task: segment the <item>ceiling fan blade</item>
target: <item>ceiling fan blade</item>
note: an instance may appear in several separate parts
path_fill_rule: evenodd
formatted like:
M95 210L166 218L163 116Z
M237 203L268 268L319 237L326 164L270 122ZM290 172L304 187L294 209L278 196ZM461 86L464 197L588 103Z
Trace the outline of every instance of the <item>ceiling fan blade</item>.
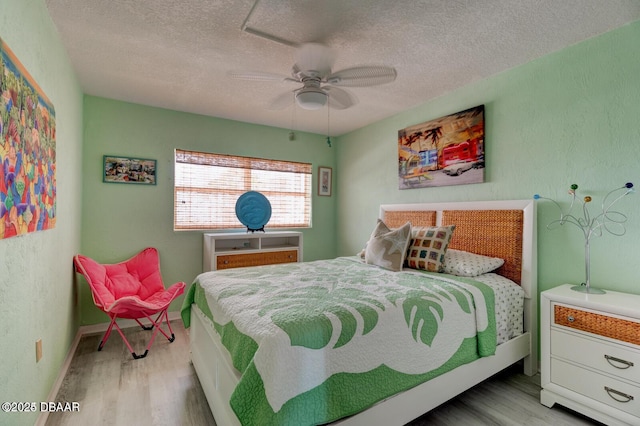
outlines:
M378 85L388 83L394 81L397 76L397 72L394 67L382 66L358 66L337 71L326 78L326 82L333 85L352 87L362 87Z
M282 75L271 73L262 72L256 71L231 71L227 73L229 77L237 79L255 81L278 81L282 82L292 80L290 77Z
M286 108L293 104L295 99L295 92L285 92L279 95L271 101L267 108L270 110L281 110Z
M316 43L305 43L296 52L296 62L295 67L302 71L317 71L320 77L324 77L330 73L335 60L335 54L330 48L324 45Z
M327 92L329 97L328 101L331 108L339 110L345 109L357 104L358 100L357 100L356 96L346 90L336 87L326 86L322 88Z

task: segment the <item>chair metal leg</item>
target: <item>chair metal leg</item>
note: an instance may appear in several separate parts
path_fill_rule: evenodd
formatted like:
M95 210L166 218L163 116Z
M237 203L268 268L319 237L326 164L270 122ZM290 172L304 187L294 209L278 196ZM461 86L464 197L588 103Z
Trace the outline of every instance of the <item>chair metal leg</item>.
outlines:
M134 357L134 359L138 359L136 357L136 355L132 347L125 336L118 324L114 322L114 324L116 328L116 330L120 335L122 339L127 347L129 351Z
M159 314L154 323L159 332L161 332L170 342L174 342L175 338L174 334L169 322L167 310L164 310ZM171 337L165 332L161 326L164 321L166 323L170 333L171 333Z
M146 357L149 351L148 349L141 355L137 355L134 353L132 353L133 358L136 359L140 359Z
M101 350L108 339L114 327L121 337L129 351L132 355L134 359L140 359L146 357L153 343L158 332L162 333L170 343L175 340L175 336L168 319L167 309L159 313L156 318L146 317L152 324L149 326L145 326L137 319L134 320L145 330L149 330L153 329L153 333L147 346L144 353L140 355L136 354L123 332L116 322L117 317L112 317L109 326L102 339L98 348L99 352ZM162 322L166 323L169 330L170 336L162 327Z
M167 311L165 311L165 317L166 323L168 328L171 333L171 338L169 338L165 335L170 343L171 343L175 340L175 336L170 324L170 320L169 322L168 317Z
M163 310L158 316L154 322L155 329L149 342L147 346L146 351L147 352L149 351L158 332L162 333L167 339L171 344L175 340L175 336L169 322L167 310ZM163 320L166 324L171 334L171 338L162 328L162 324Z
M154 328L154 324L152 320L151 322L153 323L149 326L146 326L139 321L139 319L135 319L136 322L140 325L142 329L146 330L150 330Z
M101 351L104 346L109 338L113 327L115 324L116 318L115 316L111 318L111 320L109 326L107 330L103 336L98 347L98 351Z

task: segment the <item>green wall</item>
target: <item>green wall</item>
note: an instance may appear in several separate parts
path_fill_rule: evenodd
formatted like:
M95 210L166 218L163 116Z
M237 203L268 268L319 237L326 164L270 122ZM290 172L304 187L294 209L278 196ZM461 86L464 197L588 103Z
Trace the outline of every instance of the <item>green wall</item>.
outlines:
M82 93L43 0L0 0L0 35L53 103L57 122L56 153L57 221L54 229L37 232L0 241L0 401L45 401L56 378L78 328L77 294L71 258L80 248L81 209ZM38 413L0 413L0 425L34 425ZM43 357L37 364L35 358L35 341L42 339Z
M190 283L202 270L202 231L173 232L173 165L175 148L207 152L308 162L313 164L313 193L317 193L317 166L335 167L336 150L327 146L325 136L296 132L296 140L290 141L288 137L289 130L257 125L138 105L89 96L84 97L84 133L82 210L83 214L82 253L103 262L116 262L128 258L144 247L151 246L158 247L165 286L177 281ZM333 257L335 253L335 197L319 197L314 195L312 202L312 228L304 230L304 261ZM102 161L105 154L157 159L157 186L146 186L108 183L102 182ZM106 316L94 307L87 286L81 286L82 324L105 322ZM172 310L179 309L181 299L173 303Z
M631 181L640 187L640 57L637 53L640 39L640 22L636 22L482 81L467 86L413 109L340 137L337 147L338 174L337 246L339 255L349 255L361 250L374 225L380 203L395 203L509 199L528 199L537 193L561 201L567 206L569 184L576 183L594 198L593 213L607 191ZM485 184L398 190L397 160L397 130L465 109L485 104L486 130L486 155ZM621 237L606 235L591 242L591 284L608 289L640 293L635 265L637 254L640 250L640 194L631 194L615 206L629 217L626 234ZM541 291L566 282L577 283L584 281L584 240L580 230L568 226L554 231L546 229L546 224L559 217L551 203L538 203L538 274Z

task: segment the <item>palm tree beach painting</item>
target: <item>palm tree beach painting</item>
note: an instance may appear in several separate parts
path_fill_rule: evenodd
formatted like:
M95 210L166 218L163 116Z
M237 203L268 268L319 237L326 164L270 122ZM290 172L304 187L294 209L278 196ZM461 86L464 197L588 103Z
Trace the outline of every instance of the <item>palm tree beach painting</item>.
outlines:
M398 159L399 189L406 189L480 183L484 182L485 159L484 154L484 104L463 111L399 130L398 135Z

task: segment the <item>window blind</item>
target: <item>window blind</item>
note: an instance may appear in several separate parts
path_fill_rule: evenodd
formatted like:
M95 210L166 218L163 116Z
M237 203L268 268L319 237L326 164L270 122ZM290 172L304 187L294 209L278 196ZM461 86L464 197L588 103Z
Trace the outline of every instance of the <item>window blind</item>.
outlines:
M271 205L272 213L266 228L290 228L311 227L312 164L294 162L189 151L176 149L174 167L174 230L200 230L244 228L235 215L235 205L238 198L247 191L258 191L267 197Z

